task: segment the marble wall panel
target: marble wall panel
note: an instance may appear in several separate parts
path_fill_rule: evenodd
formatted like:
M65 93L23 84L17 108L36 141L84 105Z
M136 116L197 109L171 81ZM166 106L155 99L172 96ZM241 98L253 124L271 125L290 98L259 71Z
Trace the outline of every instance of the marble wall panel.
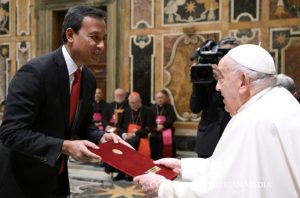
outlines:
M16 9L17 7L17 35L30 35L30 0L17 0Z
M10 81L10 73L11 65L10 67L11 61L11 52L10 44L8 43L3 43L1 44L0 45L0 106L3 104L6 96L7 92L8 85Z
M131 27L132 29L141 28L153 28L154 26L154 13L155 15L154 8L155 4L154 0L131 0Z
M151 103L151 96L153 93L152 89L153 85L153 79L154 73L153 75L154 61L154 37L149 35L141 35L137 36L132 36L131 39L131 68L131 91L138 91L141 95L143 104L148 105Z
M11 20L10 13L10 1L8 0L4 0L0 1L0 36L8 36L10 33L10 18Z
M260 0L232 0L231 3L231 9L230 14L231 18L231 22L236 22L234 23L245 21L259 21L260 19Z
M300 16L300 1L298 0L270 0L269 6L270 8L270 14L269 12L270 19L284 19L295 18L299 18Z
M199 115L192 114L189 108L189 99L192 92L192 85L190 79L190 68L193 63L190 59L192 54L198 47L202 45L204 41L217 35L220 33L199 33L197 34L189 35L185 34L169 35L167 34L163 35L163 56L163 71L164 75L163 76L164 88L170 93L171 103L174 105L176 114L178 119L182 121L195 121L199 119Z
M22 66L27 62L29 61L31 57L31 52L30 54L31 47L30 42L26 42L24 41L22 42L18 42L16 45L16 53L17 69L18 69Z
M299 54L300 44L300 26L295 26L297 27L276 28L272 28L270 31L270 39L271 45L270 49L275 55L275 61L278 68L278 73L284 73L288 75L294 79L295 83L298 88L300 87L300 58Z
M168 0L164 0L162 6L163 6L162 11L163 25L176 25L194 23L210 23L214 22L219 21L220 17L220 10L221 0Z

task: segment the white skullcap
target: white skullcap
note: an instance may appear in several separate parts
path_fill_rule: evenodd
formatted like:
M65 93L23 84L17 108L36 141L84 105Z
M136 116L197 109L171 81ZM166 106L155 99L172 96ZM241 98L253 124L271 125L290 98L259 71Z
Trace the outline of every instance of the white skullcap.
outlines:
M266 50L261 47L257 45L251 44L244 44L231 49L228 53L228 54L233 60L242 65L252 70L263 73L270 74L276 74L276 71L274 61L272 57Z

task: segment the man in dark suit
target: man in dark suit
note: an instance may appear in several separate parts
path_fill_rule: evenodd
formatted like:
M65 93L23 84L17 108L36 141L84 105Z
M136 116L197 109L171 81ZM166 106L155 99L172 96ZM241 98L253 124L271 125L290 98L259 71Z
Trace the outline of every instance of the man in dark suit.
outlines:
M69 186L67 166L68 156L80 161L86 162L93 159L100 160L101 158L89 151L87 147L98 148L98 144L112 139L116 142L126 143L120 137L97 130L92 119L92 106L96 85L95 78L87 66L99 63L99 54L103 51L106 32L105 13L98 9L78 6L69 9L64 19L62 35L64 44L59 49L46 55L31 60L20 69L12 80L9 87L2 124L0 130L0 196L4 198L25 198L69 197ZM75 136L77 140L72 140Z
M203 158L207 158L212 155L217 144L225 128L231 117L224 109L223 97L221 96L220 92L215 89L217 82L214 78L213 82L204 84L197 84L193 83L192 88L192 94L190 98L190 108L193 113L198 113L202 112L200 121L198 127L197 137L196 144L196 153L199 155L197 156ZM229 49L239 45L239 42L233 37L226 37L220 40L218 44L220 48Z

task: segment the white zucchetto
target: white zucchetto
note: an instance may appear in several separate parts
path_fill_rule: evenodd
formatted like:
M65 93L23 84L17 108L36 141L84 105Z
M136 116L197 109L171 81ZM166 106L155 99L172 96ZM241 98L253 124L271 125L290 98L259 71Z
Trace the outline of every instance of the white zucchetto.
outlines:
M251 44L244 44L231 49L228 53L228 54L233 60L242 65L252 70L263 73L270 74L276 74L276 70L274 61L271 55L263 48L257 45Z

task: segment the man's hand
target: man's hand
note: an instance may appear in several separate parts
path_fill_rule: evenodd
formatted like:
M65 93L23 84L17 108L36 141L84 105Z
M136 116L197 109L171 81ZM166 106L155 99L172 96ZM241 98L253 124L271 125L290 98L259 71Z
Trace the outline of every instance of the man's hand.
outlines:
M124 145L133 149L134 149L133 147L117 135L113 133L105 133L100 140L100 143L102 143L112 140L115 142L113 143L120 143ZM100 145L101 147L101 144Z
M101 159L101 157L95 154L88 150L88 147L96 149L99 149L99 147L93 143L86 140L65 140L63 143L62 149L62 153L70 156L73 158L78 161L85 162L90 162L93 160L100 161Z
M156 197L158 196L158 192L161 182L162 182L167 179L166 178L160 175L158 175L153 173L150 173L146 174L134 177L133 180L134 181L141 185L143 191L146 195L148 197Z
M178 174L181 172L181 161L179 159L173 158L164 158L154 161L154 164L158 165L162 165L166 167L171 169Z

